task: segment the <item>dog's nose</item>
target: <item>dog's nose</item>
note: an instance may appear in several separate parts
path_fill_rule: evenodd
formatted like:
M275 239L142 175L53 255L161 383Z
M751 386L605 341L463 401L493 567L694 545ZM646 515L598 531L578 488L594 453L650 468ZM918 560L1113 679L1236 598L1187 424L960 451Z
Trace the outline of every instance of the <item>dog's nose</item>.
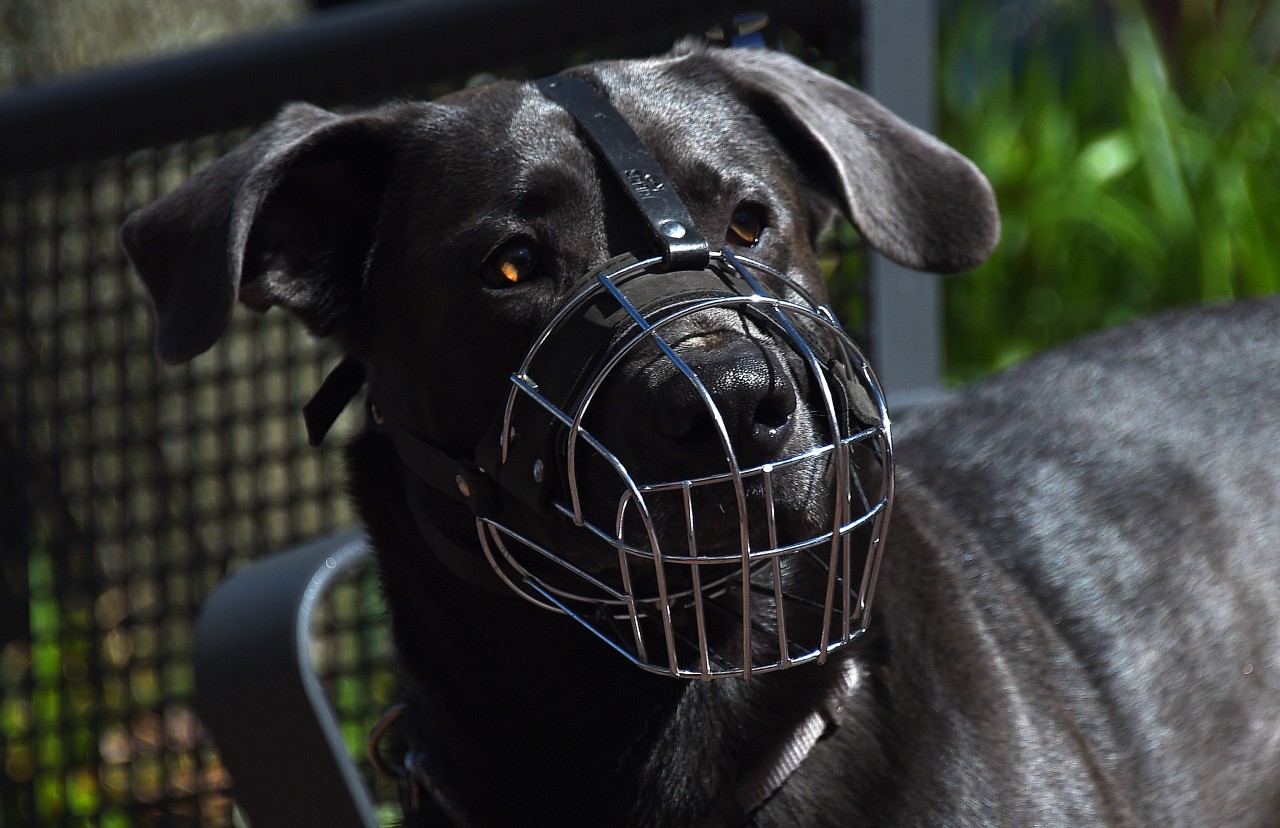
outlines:
M772 354L749 341L739 341L681 357L696 375L722 418L740 466L757 465L775 458L791 434L798 393L789 373ZM652 426L668 447L679 453L700 453L721 449L721 437L706 399L692 381L680 371L661 382L655 392Z

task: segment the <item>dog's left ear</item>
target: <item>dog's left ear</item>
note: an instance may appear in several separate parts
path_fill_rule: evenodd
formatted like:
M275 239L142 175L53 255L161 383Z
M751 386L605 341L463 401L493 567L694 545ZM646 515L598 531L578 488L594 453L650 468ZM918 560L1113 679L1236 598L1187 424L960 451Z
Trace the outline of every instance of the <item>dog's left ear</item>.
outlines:
M715 49L705 52L729 78L741 99L757 112L805 171L821 183L833 183L846 214L872 248L908 267L940 274L972 268L984 261L998 243L1000 224L994 196L986 177L967 159L934 137L910 125L865 94L782 53L760 49Z

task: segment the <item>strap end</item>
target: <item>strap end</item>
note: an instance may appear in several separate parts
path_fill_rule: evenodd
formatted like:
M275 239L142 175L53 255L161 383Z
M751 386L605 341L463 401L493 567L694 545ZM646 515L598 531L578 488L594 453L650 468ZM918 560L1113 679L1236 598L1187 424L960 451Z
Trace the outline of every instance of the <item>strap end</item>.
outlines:
M325 378L320 387L303 409L303 417L310 447L318 447L334 423L351 400L357 395L364 384L366 372L362 363L352 357L346 357L335 366Z

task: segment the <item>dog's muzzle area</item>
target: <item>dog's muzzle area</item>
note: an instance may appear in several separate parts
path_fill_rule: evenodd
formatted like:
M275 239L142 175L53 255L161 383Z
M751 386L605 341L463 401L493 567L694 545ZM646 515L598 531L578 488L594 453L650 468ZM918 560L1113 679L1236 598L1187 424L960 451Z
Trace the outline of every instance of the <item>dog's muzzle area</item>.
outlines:
M618 258L590 276L543 330L514 375L490 456L479 459L504 492L522 504L518 524L498 515L477 517L480 540L490 564L508 586L537 605L569 615L646 670L686 677L747 676L817 660L864 632L892 496L892 451L883 395L864 358L825 308L775 270L727 251L713 253L702 271L670 272L659 259Z

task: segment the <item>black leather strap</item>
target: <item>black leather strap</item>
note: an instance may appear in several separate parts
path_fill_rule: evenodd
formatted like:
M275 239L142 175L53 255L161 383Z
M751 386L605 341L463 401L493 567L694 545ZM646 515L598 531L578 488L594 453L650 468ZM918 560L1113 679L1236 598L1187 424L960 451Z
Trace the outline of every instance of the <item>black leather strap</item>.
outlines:
M404 491L407 506L423 542L436 563L462 580L493 595L515 600L519 600L511 590L496 573L483 553L474 531L475 521L470 521L473 531L459 539L442 530L426 505L426 487L428 482L419 478L406 481Z
M501 500L496 481L469 460L453 457L397 422L388 421L380 425L371 421L370 427L386 436L391 442L404 465L417 477L437 490L467 505L476 517L494 517L501 510Z
M364 385L366 374L363 364L351 357L346 357L330 371L313 397L303 406L303 416L309 443L313 448L319 446L327 433L343 410Z
M563 108L576 119L593 147L647 221L651 236L668 268L697 270L705 267L709 260L709 250L706 240L698 231L686 209L659 165L630 126L601 93L581 79L565 74L535 81L541 92Z

